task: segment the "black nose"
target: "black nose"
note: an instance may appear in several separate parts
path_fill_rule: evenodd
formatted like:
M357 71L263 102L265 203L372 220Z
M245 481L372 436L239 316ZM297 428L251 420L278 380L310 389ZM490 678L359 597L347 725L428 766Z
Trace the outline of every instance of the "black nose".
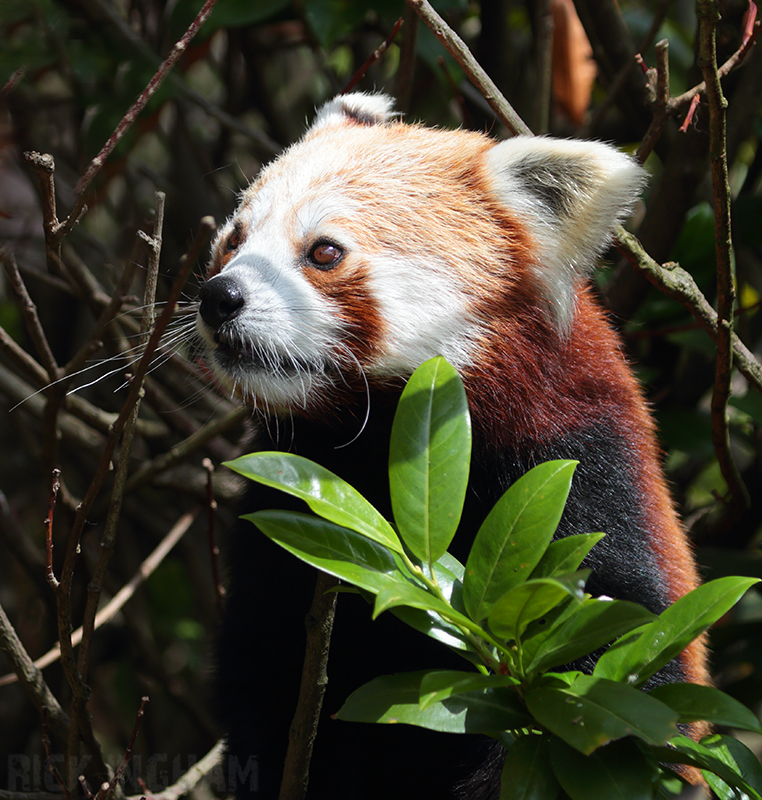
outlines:
M218 330L222 324L236 317L241 311L245 303L245 299L238 280L234 276L219 275L206 282L201 288L199 294L200 304L199 311L204 321L214 330Z

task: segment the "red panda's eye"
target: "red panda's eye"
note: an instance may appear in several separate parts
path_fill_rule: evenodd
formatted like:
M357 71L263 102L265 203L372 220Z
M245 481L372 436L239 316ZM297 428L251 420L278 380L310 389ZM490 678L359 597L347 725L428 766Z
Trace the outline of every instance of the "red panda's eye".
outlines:
M243 237L240 226L236 225L232 232L229 235L225 243L225 252L230 253L238 249L242 241Z
M308 257L312 265L317 268L323 270L330 270L340 261L344 253L341 247L333 243L325 241L320 241L313 245L309 252Z

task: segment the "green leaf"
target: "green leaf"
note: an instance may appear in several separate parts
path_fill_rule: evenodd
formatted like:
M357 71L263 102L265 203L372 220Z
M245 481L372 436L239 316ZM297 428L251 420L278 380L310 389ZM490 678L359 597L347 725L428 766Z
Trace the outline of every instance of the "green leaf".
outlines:
M745 730L753 731L762 734L762 725L756 715L737 700L713 687L687 683L675 683L658 686L650 692L651 696L661 701L679 714L679 722L687 723L702 720L715 724Z
M605 537L605 533L591 533L571 535L551 542L531 575L532 578L550 577L571 572L578 570L584 559L593 547Z
M547 548L560 520L567 499L576 462L570 461L551 461L535 467L513 484L492 509L477 534L467 561L464 582L464 601L470 617L478 622L489 616L493 604L510 589L522 583L537 565Z
M532 672L544 671L552 667L562 665L588 654L628 632L656 618L653 614L638 604L614 600L609 601L592 598L587 600L579 607L573 608L572 613L564 617L560 624L551 628L535 652L531 662L527 665L526 670Z
M630 686L581 674L570 687L542 686L528 690L526 694L527 707L536 719L550 731L584 754L589 754L606 743L632 734L651 744L658 745L663 744L675 735L677 714L658 701Z
M637 637L603 654L594 671L594 675L628 683L641 686L645 681L682 652L688 644L730 609L751 586L757 583L757 579L728 577L706 583L680 598L660 615L656 621L644 627Z
M386 519L355 489L333 473L309 460L294 454L274 452L266 452L246 455L224 465L249 479L280 490L304 501L318 515L336 524L353 530L401 554L403 549L398 537Z
M519 681L511 676L496 675L492 674L487 675L476 672L467 672L452 670L429 671L421 681L419 704L422 710L434 703L443 700L449 697L474 691L501 686L511 687L519 685Z
M472 692L433 703L422 710L419 705L422 679L429 673L423 671L384 676L377 678L361 687L352 694L336 715L341 720L361 722L375 722L388 724L405 723L439 731L455 733L478 733L493 734L497 732L527 727L533 720L527 715L519 697L513 690L502 687Z
M730 736L716 735L703 740L701 744L709 750L714 756L731 770L741 775L743 780L743 790L748 791L754 797L762 797L762 767L756 755L741 742ZM708 782L719 795L717 781L711 773L705 773ZM738 797L737 793L732 797Z
M408 607L433 612L450 621L470 627L471 623L469 619L456 611L450 606L436 597L427 590L407 581L399 581L379 591L374 605L373 619L386 610L400 606Z
M394 516L400 535L412 553L424 563L434 563L447 549L459 524L468 480L471 444L471 431L466 394L457 372L441 356L426 362L414 372L402 394L392 427L389 468L391 500Z
M436 613L410 607L401 606L393 609L393 613L408 625L454 649L461 651L461 655L475 652L474 648L459 629ZM462 578L464 566L448 553L444 553L434 567L435 577L444 597L456 611L463 614L465 610L462 600ZM424 571L428 572L424 564ZM471 660L470 656L465 656Z
M547 736L525 735L519 737L507 750L506 757L502 773L500 800L556 800L560 787L552 770L547 767L550 762L549 740Z
M531 622L541 617L561 602L565 597L570 596L581 601L583 597L583 590L589 571L583 571L567 576L530 580L509 590L493 604L488 619L489 627L495 635L507 639L518 640Z
M586 757L560 740L553 737L550 744L550 752L552 768L559 782L571 800L651 800L653 793L653 772L647 760L632 740L618 741L601 748Z
M653 748L654 756L665 763L681 763L699 767L715 789L716 782L712 775L719 776L727 786L718 785L720 797L728 797L734 800L743 800L744 795L727 791L727 787L742 791L751 800L762 800L762 777L759 761L745 746L731 737L714 735L706 738L699 743L681 735L670 740L670 747Z
M406 583L410 578L410 573L403 572L401 564L392 552L373 541L356 532L311 515L294 512L269 510L258 512L241 517L254 523L263 533L300 559L323 571L376 594L401 582Z

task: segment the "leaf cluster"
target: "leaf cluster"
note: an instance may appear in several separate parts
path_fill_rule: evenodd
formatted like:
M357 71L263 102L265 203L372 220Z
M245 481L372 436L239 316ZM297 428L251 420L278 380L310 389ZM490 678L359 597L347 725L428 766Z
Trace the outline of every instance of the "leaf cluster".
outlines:
M562 789L573 800L666 797L680 785L669 762L699 767L722 797L762 797L762 770L753 755L735 739L715 735L698 744L680 733L678 726L700 720L762 733L758 719L740 703L712 687L689 684L662 685L645 695L641 690L647 681L736 603L756 579L726 577L701 586L657 616L634 603L585 594L584 559L604 534L590 533L552 539L567 501L576 461L554 461L537 466L509 488L479 527L465 566L446 551L457 531L468 483L471 436L466 394L456 371L440 357L424 363L411 378L401 398L391 435L389 474L394 526L340 477L294 454L262 453L244 456L229 464L238 474L302 499L314 514L269 510L246 515L268 537L304 561L364 592L373 604L373 618L390 609L406 623L446 645L472 664L469 669L420 671L378 677L353 693L337 715L341 720L392 724L404 723L443 732L487 734L507 746L501 799L530 798L554 800ZM572 662L606 647L592 674L583 674Z

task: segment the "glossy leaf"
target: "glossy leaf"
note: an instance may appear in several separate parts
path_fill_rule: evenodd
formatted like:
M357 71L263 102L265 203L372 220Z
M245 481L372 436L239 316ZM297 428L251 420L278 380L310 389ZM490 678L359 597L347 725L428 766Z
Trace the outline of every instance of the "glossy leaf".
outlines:
M478 532L467 561L464 582L464 601L470 617L478 622L488 617L494 603L510 589L522 583L532 572L542 557L558 525L567 499L576 462L570 461L552 461L540 465L531 470L512 485L493 508Z
M393 613L408 625L454 649L459 650L462 654L475 653L474 648L457 628L438 614L416 608L400 606L393 609ZM464 606L462 600L462 578L464 566L448 553L444 553L434 566L434 571L439 587L445 598L457 612L464 613ZM473 660L471 655L465 655L469 660Z
M543 671L553 667L562 665L588 654L628 632L657 618L653 614L638 604L621 601L607 601L596 599L587 599L581 606L573 608L571 613L565 616L562 622L550 630L534 653L532 660L526 667L527 671Z
M650 744L658 745L667 742L676 732L677 714L661 703L636 689L626 685L582 675L569 687L542 686L526 691L526 703L533 716L550 731L584 754L589 754L606 743L634 734Z
M737 793L726 795L738 800L742 800L743 796L738 794L738 789L752 800L762 800L762 780L759 761L745 746L731 737L717 735L706 738L698 743L685 736L679 735L670 740L670 748L653 748L654 756L666 763L680 763L692 765L704 770L704 774L713 785L717 782L711 775L716 775ZM718 785L720 795L724 794L722 787Z
M747 791L753 797L762 797L762 767L758 758L751 750L738 740L730 736L716 735L703 740L701 744L705 747L720 761L730 769L740 774L743 779L743 790ZM715 790L716 781L711 774L705 774L706 779Z
M693 640L730 609L758 579L727 577L706 583L679 599L628 643L624 643L611 653L604 653L596 666L595 675L629 683L633 685L642 685L646 680L679 654Z
M446 551L459 524L468 480L471 444L470 419L465 391L457 372L442 357L428 360L414 372L402 394L392 428L389 468L391 500L395 521L401 536L410 551L424 563L434 562Z
M556 800L560 787L553 771L549 766L550 761L549 740L547 736L525 735L520 737L508 748L502 773L500 800Z
M427 673L421 681L419 705L423 710L433 703L461 694L500 686L507 687L519 685L518 680L509 676L491 674L487 675L477 672L467 672L452 670L440 670Z
M564 790L572 800L651 800L653 793L653 772L646 758L632 740L617 741L599 749L586 757L559 739L553 738L550 744L550 759L554 773Z
M446 603L436 597L428 591L408 581L398 581L379 592L374 605L373 614L374 619L385 610L401 606L419 609L427 612L431 611L452 622L469 625L470 620L457 612Z
M377 678L361 687L352 694L336 715L341 720L361 722L376 722L389 724L404 723L450 733L492 733L526 727L532 723L516 693L510 689L502 688L472 692L433 703L422 710L419 705L422 681L427 671L384 676Z
M225 464L231 469L245 477L267 486L275 488L302 500L318 515L336 524L353 530L397 552L403 552L399 538L388 522L357 490L333 473L309 460L294 454L275 452L265 452L246 455Z
M376 594L401 582L406 583L407 579L393 553L377 543L356 532L311 515L292 512L271 510L253 513L242 517L252 522L266 535L302 560L323 571Z
M679 722L688 723L703 720L718 725L756 732L762 734L762 725L756 715L739 701L713 687L687 683L677 683L658 686L650 692L651 696L661 701L679 714Z
M572 535L551 542L531 575L532 578L551 577L556 575L569 573L578 570L584 559L593 547L606 536L602 533L589 533Z
M569 595L582 601L584 584L589 572L584 571L568 576L553 578L533 579L511 589L494 603L488 618L489 627L495 635L507 639L518 640L528 625L548 612Z

